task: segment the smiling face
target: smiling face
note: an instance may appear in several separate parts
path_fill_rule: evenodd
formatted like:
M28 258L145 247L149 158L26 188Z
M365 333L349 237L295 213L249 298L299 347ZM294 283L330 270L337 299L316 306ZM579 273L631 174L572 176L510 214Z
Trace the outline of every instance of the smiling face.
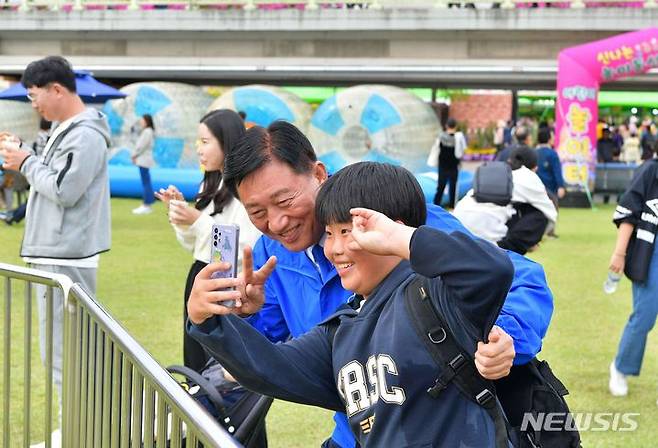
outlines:
M328 224L325 228L325 237L324 252L326 257L335 267L341 279L341 283L344 288L361 295L367 297L395 267L400 261L400 257L375 255L363 250L352 250L347 245L354 240L351 235L352 223L336 223Z
M315 201L318 189L327 178L327 174L323 164L316 161L310 173L302 174L297 173L287 164L274 159L247 176L237 187L240 200L245 207L253 224L265 235L280 242L290 251L302 251L319 241L322 231L315 218Z
M224 151L223 151L219 142L204 123L198 125L197 138L197 145L196 149L200 162L204 167L206 171L219 171L223 169L225 156Z

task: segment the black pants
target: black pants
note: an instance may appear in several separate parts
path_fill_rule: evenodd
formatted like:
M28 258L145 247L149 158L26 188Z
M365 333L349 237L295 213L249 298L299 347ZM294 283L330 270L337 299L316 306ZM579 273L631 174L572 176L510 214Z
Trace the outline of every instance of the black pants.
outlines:
M197 260L192 264L187 277L184 295L184 310L183 333L183 349L184 365L198 372L202 371L210 357L200 343L199 343L185 332L185 326L188 318L187 305L194 281L196 275L208 264Z
M515 204L516 213L507 223L508 231L504 238L497 243L499 247L513 251L523 255L532 247L540 242L548 224L548 220L541 211L530 205L525 203L521 204Z
M438 174L438 181L436 194L433 201L435 205L441 205L444 190L449 181L450 184L449 189L449 207L454 208L456 200L456 191L458 175L458 167L439 167Z

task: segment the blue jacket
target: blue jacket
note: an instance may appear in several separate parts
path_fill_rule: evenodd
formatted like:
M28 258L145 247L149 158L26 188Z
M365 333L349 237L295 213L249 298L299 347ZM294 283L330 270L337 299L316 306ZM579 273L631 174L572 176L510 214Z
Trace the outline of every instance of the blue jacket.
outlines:
M538 159L538 165L537 174L540 178L548 191L554 194L557 193L558 188L564 187L564 182L562 174L562 169L558 154L555 150L547 146L542 146L536 148Z
M331 268L321 274L305 252L290 252L278 242L263 235L254 247L254 266L259 269L272 254L278 258L277 266L265 285L265 303L261 311L250 319L251 324L273 342L284 341L290 337L298 337L329 317L353 294L343 289L335 269ZM520 255L507 251L515 269L513 283L496 323L513 338L516 352L515 364L523 364L533 358L541 349L541 342L547 330L553 310L553 300L542 267L538 264ZM471 235L454 216L437 206L428 203L427 225L447 232L460 231ZM339 413L334 418L338 424L331 438L342 447L347 448L355 445L345 414Z
M483 448L493 446L496 437L493 422L485 410L463 396L452 383L435 399L426 392L441 372L413 327L405 305L405 287L418 274L430 278L428 291L436 309L441 312L459 343L469 352L475 352L477 342L485 337L499 312L513 277L512 263L501 249L483 240L474 240L460 232L449 234L423 226L414 232L410 246L411 260L401 262L374 290L358 311L344 306L334 316L340 323L333 338L326 325L315 326L308 333L282 344L273 344L239 318L216 316L198 326L188 326L189 333L198 340L247 388L273 397L347 412L352 431L362 446L420 447L427 446Z

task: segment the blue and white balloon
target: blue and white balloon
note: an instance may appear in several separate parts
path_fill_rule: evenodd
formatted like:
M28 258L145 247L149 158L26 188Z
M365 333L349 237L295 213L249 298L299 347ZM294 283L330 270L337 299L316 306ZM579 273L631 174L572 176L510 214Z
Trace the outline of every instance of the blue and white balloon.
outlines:
M283 120L293 124L305 133L308 127L312 113L311 106L295 94L279 87L266 85L259 85L255 84L233 88L216 99L208 110L223 109L230 109L236 111L243 111L246 115L246 121L265 127L277 120Z
M103 108L108 117L113 139L113 157L110 164L130 165L130 151L136 140L138 131L134 126L144 114L152 115L156 132L153 155L157 167L191 169L199 166L195 145L198 123L212 101L212 97L199 87L180 83L158 82L129 84L120 90L129 96L123 99L108 101Z
M2 130L9 132L25 141L34 141L39 130L39 116L29 103L14 101L2 101L2 107L0 107L0 122L2 126Z
M364 160L387 162L404 166L414 172L425 169L427 156L440 128L439 122L432 108L412 93L398 87L382 85L361 85L346 89L327 100L317 109L312 118L308 135L322 161L327 165L330 172L334 172L348 164Z

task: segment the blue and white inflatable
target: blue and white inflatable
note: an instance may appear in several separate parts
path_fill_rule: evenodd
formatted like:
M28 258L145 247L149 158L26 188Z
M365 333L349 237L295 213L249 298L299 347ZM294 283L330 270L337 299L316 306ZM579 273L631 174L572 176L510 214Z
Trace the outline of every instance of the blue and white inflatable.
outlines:
M383 161L402 165L414 172L424 167L428 153L440 129L440 124L432 108L415 95L399 87L380 85L360 85L345 90L328 99L317 109L312 118L309 136L323 162L333 171L353 162L363 160Z
M436 114L429 105L412 93L398 87L383 85L361 85L346 89L325 101L314 113L308 135L319 156L330 172L334 172L351 163L365 160L385 162L404 166L415 174L421 185L428 201L432 200L436 191L437 177L436 169L427 166L426 161L430 150L441 128ZM471 180L468 172L460 175L460 192L464 189L464 193L470 188Z
M112 155L110 162L110 176L113 195L141 197L141 184L138 171L131 163L130 156L131 149L138 136L133 127L145 113L153 116L155 129L155 139L153 157L156 165L152 170L152 177L159 180L157 184L166 184L183 185L199 178L199 165L195 144L199 119L204 115L212 101L212 97L199 87L180 83L155 82L130 84L120 90L129 96L123 99L108 101L103 108L108 118L113 140ZM186 194L188 198L196 193L198 183L192 194Z
M2 101L0 109L0 122L2 130L13 134L26 141L34 141L39 129L39 116L29 103L14 101Z
M266 85L259 85L255 84L233 88L216 99L208 110L223 109L230 109L236 111L243 111L246 115L246 121L265 127L277 120L284 120L293 124L303 132L307 132L312 113L312 109L310 105L293 93L279 87Z
M436 169L432 169L431 171L425 171L420 173L416 173L415 176L419 183L423 191L426 201L430 203L433 202L437 187L438 181L438 173ZM459 171L457 185L457 197L460 198L464 196L472 187L473 179L473 173L462 169ZM442 204L447 204L449 200L448 187L445 188Z
M198 158L195 151L195 142L198 123L212 101L212 97L197 86L178 83L155 82L130 84L120 90L128 95L126 98L107 102L102 110L107 114L113 138L113 145L116 150L111 164L130 164L130 149L137 137L131 128L145 113L153 116L156 133L154 152L153 156L157 166L165 168L198 168Z

